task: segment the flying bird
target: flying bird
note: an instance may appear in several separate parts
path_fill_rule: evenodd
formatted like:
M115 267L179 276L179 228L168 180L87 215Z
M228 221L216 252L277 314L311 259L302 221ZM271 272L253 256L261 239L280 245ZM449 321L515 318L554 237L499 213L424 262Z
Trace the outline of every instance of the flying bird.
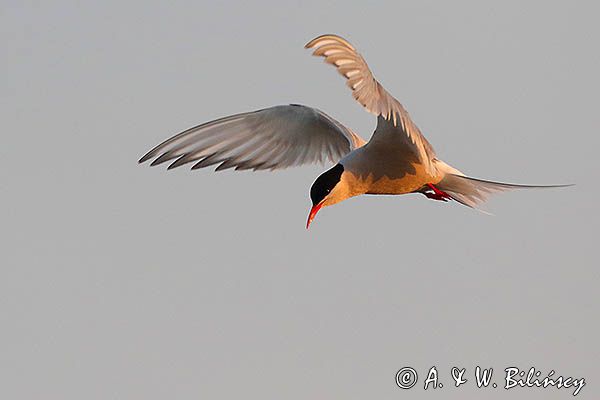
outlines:
M314 49L313 55L324 57L325 62L332 65L345 78L354 98L369 112L377 116L377 127L368 142L350 129L319 109L296 104L280 105L255 111L233 115L202 124L175 135L152 149L140 159L140 163L153 159L152 166L171 161L168 170L194 162L192 170L218 164L216 171L231 168L237 170L273 170L313 163L331 162L334 166L319 176L310 189L312 204L306 225L307 229L320 209L362 194L393 195L420 193L430 199L446 202L452 200L476 209L493 193L513 189L566 186L562 185L541 186L521 185L488 181L469 177L438 158L433 148L412 120L406 110L374 77L365 60L349 42L340 36L329 34L317 37L304 46L308 49Z

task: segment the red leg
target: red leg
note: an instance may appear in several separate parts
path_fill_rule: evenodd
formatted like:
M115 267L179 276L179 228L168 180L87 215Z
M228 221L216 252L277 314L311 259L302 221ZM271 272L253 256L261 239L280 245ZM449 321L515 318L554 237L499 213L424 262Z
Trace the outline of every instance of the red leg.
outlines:
M452 197L445 192L440 190L432 184L428 183L425 185L430 188L434 193L423 192L426 196L427 197L435 200L444 201L448 201Z

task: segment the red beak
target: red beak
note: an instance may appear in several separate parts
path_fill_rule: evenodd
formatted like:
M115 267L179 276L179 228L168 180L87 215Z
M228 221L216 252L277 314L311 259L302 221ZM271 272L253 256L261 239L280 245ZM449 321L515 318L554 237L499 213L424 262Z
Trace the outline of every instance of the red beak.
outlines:
M311 223L320 209L323 205L323 203L321 202L311 208L308 218L306 226L306 230L307 228L308 230Z

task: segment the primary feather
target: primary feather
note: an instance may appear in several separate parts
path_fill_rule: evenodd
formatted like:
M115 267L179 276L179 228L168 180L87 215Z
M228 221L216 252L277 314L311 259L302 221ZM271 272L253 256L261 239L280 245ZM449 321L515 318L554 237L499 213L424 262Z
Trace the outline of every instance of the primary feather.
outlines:
M174 160L169 166L170 169L194 162L192 169L218 164L217 170L230 168L259 170L264 169L278 169L312 163L322 163L327 160L334 163L354 149L364 144L364 140L343 125L320 110L300 105L282 105L251 112L239 114L215 120L189 129L163 142L151 150L140 159L140 163L153 159L151 166Z

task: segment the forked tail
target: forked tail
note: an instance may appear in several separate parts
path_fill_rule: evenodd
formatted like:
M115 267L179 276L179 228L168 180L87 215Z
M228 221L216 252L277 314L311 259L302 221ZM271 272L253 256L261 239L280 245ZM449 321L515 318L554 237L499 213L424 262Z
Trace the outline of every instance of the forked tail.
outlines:
M439 189L445 192L454 200L469 207L482 211L479 206L487 200L491 194L516 189L535 189L552 188L572 186L573 185L547 185L543 186L537 185L525 185L505 183L482 180L452 173L447 173L443 179L435 185Z

